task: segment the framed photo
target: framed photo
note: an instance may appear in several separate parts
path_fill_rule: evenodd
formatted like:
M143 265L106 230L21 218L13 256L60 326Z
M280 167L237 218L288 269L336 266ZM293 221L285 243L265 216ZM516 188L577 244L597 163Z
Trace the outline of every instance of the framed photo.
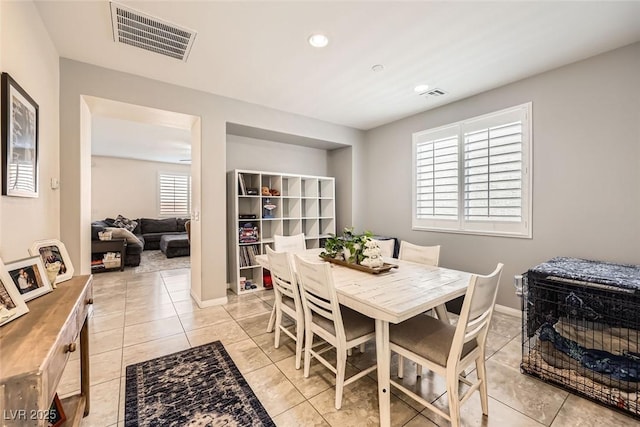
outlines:
M72 278L74 271L71 261L65 246L60 240L53 239L43 240L34 242L29 251L30 255L35 256L39 256L42 260L48 278L53 287L57 284Z
M42 260L39 255L19 260L6 264L6 268L13 283L17 288L25 302L50 292L52 291L52 287L46 275Z
M62 405L57 393L56 393L48 413L48 420L50 427L61 427L66 420L66 416L63 410Z
M19 317L24 314L28 313L29 310L22 297L13 283L12 279L5 267L1 259L0 260L0 326L1 326Z
M25 197L38 197L38 104L6 73L2 73L1 80L2 89L1 122L2 126L1 137L2 171L2 195Z

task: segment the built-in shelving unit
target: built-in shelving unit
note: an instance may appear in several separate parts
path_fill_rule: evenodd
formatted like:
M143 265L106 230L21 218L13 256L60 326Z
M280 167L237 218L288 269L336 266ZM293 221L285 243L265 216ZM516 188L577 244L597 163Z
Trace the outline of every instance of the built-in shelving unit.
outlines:
M239 294L263 289L263 269L255 261L254 256L265 253L267 245L273 245L273 235L293 235L301 233L305 234L307 248L317 248L323 246L325 238L336 231L335 209L335 179L331 177L323 177L243 170L235 170L228 173L228 245L230 280L231 289ZM242 278L251 282L256 287L252 289L245 289ZM262 195L263 187L274 191L275 195ZM270 210L264 206L275 207Z

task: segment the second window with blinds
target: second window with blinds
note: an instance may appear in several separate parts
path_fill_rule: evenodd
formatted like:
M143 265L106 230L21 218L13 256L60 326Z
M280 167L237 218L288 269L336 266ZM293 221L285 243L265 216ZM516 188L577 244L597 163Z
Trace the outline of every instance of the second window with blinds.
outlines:
M174 172L170 173L159 172L158 177L158 216L162 218L167 217L176 217L185 218L190 216L191 188L191 179L190 175L177 173Z
M531 126L531 102L514 107L440 127L423 131L413 134L413 229L531 238L531 159L532 155Z

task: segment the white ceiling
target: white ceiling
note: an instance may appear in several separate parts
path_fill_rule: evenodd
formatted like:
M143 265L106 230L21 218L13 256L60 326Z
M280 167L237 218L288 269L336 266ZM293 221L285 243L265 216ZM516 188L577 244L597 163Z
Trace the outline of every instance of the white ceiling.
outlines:
M102 116L92 115L92 155L137 159L160 162L175 163L190 165L191 155L191 137L190 130L156 125Z
M46 0L35 3L61 57L68 58L360 129L368 129L640 40L640 2L417 2L379 1L373 2L301 1L283 2L197 1L124 1L120 3L142 12L197 31L197 36L187 63L113 42L109 1L82 2ZM423 82L447 92L444 96L428 99L415 94L412 87ZM310 47L306 39L312 32L323 32L330 37L330 45L320 50ZM375 73L370 68L381 63L385 71ZM113 129L114 121L96 125Z

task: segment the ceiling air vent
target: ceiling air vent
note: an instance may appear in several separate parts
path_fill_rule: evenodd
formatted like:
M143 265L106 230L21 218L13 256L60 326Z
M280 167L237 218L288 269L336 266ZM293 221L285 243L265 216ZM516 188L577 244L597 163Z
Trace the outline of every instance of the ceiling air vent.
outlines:
M422 95L429 97L438 97L446 94L446 92L440 89L435 88L424 93Z
M116 3L111 2L111 10L114 42L122 43L181 60L186 62L188 56L196 35L195 31L183 28Z

